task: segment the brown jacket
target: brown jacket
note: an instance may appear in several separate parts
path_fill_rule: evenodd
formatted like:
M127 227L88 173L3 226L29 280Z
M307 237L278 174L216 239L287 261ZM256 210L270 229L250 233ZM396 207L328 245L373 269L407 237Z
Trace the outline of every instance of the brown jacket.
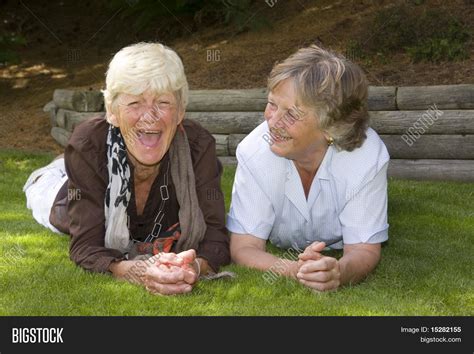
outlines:
M108 181L106 142L108 124L102 116L87 121L76 127L65 150L65 162L68 180L58 194L52 208L50 218L51 223L60 230L71 235L70 258L81 267L95 272L107 272L111 262L124 259L124 255L120 251L104 247L105 231L104 199ZM223 195L220 186L220 180L222 173L222 166L215 154L215 140L209 132L196 122L184 119L183 125L188 137L195 176L197 197L207 226L207 231L197 250L198 257L205 258L214 271L218 271L219 267L230 263L229 239L225 224L225 211ZM164 178L165 168L161 169L152 186L142 215L137 215L135 201L133 174L133 165L129 162L131 170L131 197L127 211L130 218L130 233L134 239L143 240L151 230L161 201L160 186ZM170 197L166 204L165 215L162 222L164 230L178 222L179 205L176 199L176 193L171 180L169 191ZM162 161L162 167L169 159L167 152Z

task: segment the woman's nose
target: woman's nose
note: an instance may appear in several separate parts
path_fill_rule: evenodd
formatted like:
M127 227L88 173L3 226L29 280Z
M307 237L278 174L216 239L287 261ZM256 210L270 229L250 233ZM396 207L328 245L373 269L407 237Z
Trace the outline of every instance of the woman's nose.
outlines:
M149 104L151 105L146 104L143 108L143 117L146 118L156 120L160 119L160 112L157 104Z
M278 111L276 110L272 110L267 108L264 112L264 116L265 120L269 123L272 123L277 121Z

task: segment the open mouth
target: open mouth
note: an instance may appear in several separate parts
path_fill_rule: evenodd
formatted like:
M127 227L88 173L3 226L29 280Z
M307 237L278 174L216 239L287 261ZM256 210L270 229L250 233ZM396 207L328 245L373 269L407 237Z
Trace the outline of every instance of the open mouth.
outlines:
M145 147L151 148L155 147L158 145L162 135L162 131L156 130L142 130L138 132L138 139L142 145L147 146Z

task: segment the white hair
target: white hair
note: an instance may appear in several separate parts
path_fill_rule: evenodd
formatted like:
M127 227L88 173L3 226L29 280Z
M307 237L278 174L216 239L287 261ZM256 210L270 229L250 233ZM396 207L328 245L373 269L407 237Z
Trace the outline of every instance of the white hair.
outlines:
M116 112L115 107L115 102L118 95L122 93L137 95L141 95L145 90L150 90L156 94L171 93L175 95L178 105L184 110L188 100L188 85L182 62L177 53L168 47L158 43L149 43L141 42L126 47L117 52L109 64L108 70L106 76L106 88L103 92L105 105L107 112Z

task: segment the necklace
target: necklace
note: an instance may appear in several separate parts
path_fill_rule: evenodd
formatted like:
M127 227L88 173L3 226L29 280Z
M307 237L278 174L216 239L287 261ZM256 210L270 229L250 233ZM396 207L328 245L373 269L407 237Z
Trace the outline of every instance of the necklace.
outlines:
M163 180L163 184L160 187L161 202L156 216L154 220L154 224L152 230L148 235L144 241L140 241L135 239L130 235L131 239L134 243L141 242L153 242L159 235L161 231L162 227L162 221L165 214L164 210L166 203L169 199L169 191L168 189L169 177L170 161L168 161L166 169ZM127 214L127 221L128 227L130 230L130 218Z

